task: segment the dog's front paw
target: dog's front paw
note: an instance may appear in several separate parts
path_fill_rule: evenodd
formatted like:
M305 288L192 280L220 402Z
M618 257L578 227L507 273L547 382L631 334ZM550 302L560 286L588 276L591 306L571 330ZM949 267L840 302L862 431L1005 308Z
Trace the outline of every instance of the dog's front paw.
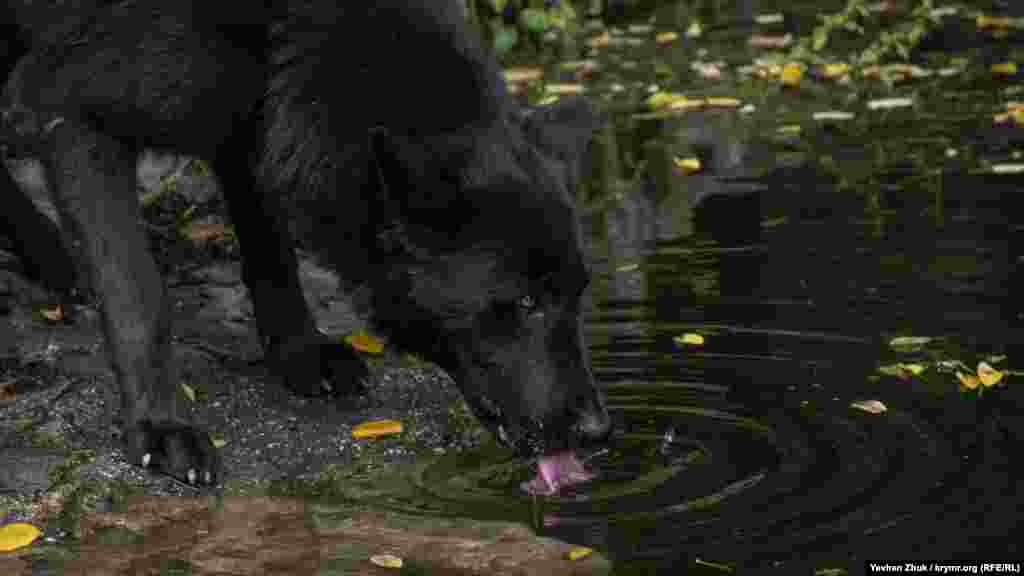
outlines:
M125 427L122 436L122 441L129 461L133 464L162 473L193 485L215 486L220 480L222 475L219 453L206 432L188 424L169 420L155 421L146 419Z

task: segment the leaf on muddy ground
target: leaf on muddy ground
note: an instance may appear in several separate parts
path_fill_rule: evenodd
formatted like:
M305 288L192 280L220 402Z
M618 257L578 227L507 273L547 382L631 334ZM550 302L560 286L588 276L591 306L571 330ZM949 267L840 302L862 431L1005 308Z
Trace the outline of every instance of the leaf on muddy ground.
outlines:
M904 97L894 97L892 98L885 98L872 100L867 103L868 110L887 110L912 106L914 102L912 98Z
M668 44L673 42L678 39L678 33L671 31L661 32L656 34L655 38L655 42L660 45Z
M221 222L190 222L179 229L180 234L184 237L195 242L203 242L221 238L228 237L232 234L231 227Z
M377 420L362 423L352 428L352 436L356 438L367 438L388 435L398 434L402 432L402 426L401 422L394 420Z
M754 34L750 35L747 41L749 46L755 48L775 48L780 49L789 46L793 41L793 35L788 34L778 35Z
M363 330L358 330L344 337L344 341L355 350L370 354L379 354L383 352L384 346L384 342L379 338L370 334Z
M839 78L844 76L850 71L850 66L845 63L829 63L819 66L819 72L824 78L833 79Z
M374 564L386 568L402 568L403 564L402 558L389 554L382 554L378 555L370 556L370 561Z
M684 346L688 345L693 346L702 346L705 342L703 335L696 333L686 333L681 335L680 335L673 338L674 342L680 345Z
M802 65L791 61L783 66L780 77L783 86L793 88L799 86L803 76L804 70Z
M43 307L38 310L39 314L45 319L51 322L61 322L64 318L64 314L62 306L59 303L51 307Z
M39 537L41 533L39 529L31 524L16 522L0 526L0 551L12 551L29 545Z
M539 80L543 77L543 70L538 67L509 67L504 70L504 75L507 83L522 83Z
M583 94L586 89L584 85L572 83L553 83L545 86L545 91L547 94L563 96L564 95L574 95Z
M906 353L919 351L921 349L932 341L932 337L914 336L903 336L901 337L895 337L890 340L889 345L893 350Z
M1015 62L1002 62L993 64L990 66L990 70L993 75L997 77L1013 76L1017 74L1017 67Z
M567 559L574 561L582 559L592 554L594 549L580 546L575 546L570 548L566 555Z
M880 414L886 412L887 408L881 401L875 400L862 400L853 402L849 405L853 408L858 409L873 414Z
M689 157L687 158L674 158L673 161L674 166L681 172L686 175L693 174L700 171L702 167L699 158L695 157Z

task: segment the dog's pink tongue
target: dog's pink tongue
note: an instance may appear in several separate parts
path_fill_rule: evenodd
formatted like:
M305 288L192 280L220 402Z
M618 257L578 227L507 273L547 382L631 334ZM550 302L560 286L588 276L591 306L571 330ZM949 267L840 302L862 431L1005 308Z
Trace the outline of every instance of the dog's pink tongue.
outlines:
M586 482L593 479L595 475L587 471L571 450L543 455L538 461L538 474L531 481L520 484L523 490L533 495L551 495L555 494L564 487Z

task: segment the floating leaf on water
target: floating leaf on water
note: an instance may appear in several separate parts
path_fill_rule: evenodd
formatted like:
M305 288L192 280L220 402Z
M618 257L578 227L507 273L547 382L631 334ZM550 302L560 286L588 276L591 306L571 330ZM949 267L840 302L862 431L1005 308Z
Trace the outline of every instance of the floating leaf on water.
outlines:
M570 548L566 556L570 560L574 561L579 560L588 556L593 553L593 549L591 548L579 546L575 546Z
M402 432L402 426L401 422L394 420L379 420L365 422L355 426L352 430L352 436L356 438L367 438L387 435L398 434Z
M370 561L374 564L386 568L402 568L403 564L402 558L389 554L383 554L379 555L370 556Z
M853 119L855 116L853 113L841 111L824 111L820 112L815 112L812 116L814 120L821 121L845 121Z
M39 537L41 533L39 529L32 525L27 523L16 522L0 526L0 551L12 551L29 545Z
M794 62L790 62L783 66L781 74L781 81L784 86L791 87L797 87L801 82L803 75L803 67L801 64Z
M978 377L981 383L986 387L991 387L998 383L1006 376L1006 372L995 369L986 362L980 362L977 369Z
M196 394L193 388L189 385L183 382L180 382L179 385L182 391L186 398L192 402L196 402Z
M777 132L781 134L788 135L800 134L802 130L800 125L785 125L777 128Z
M912 98L904 97L895 97L891 98L887 98L872 100L868 102L867 106L869 110L879 110L892 109L912 106L914 102Z
M223 438L215 437L216 438L211 438L211 442L215 448L221 449L229 443Z
M634 271L639 268L639 264L635 263L627 264L616 268L616 272L620 272L621 273Z
M912 352L920 349L932 341L932 337L916 336L904 336L902 337L896 337L890 340L889 345L894 350L901 352Z
M849 405L853 408L858 409L873 414L880 414L886 412L887 408L881 401L875 400L864 400L853 402Z
M661 45L668 44L674 42L678 37L678 33L671 31L666 32L661 32L655 35L655 39L656 43Z
M705 339L701 334L695 333L686 333L682 335L674 337L673 341L680 345L692 345L699 346L705 344Z
M760 25L765 25L778 24L784 22L784 15L781 13L766 13L756 15L755 18L756 23Z
M384 344L382 340L362 330L358 330L344 337L344 341L353 348L361 352L372 354L379 354L383 352Z
M703 28L699 21L693 21L686 29L685 36L692 39L701 37L703 32Z
M977 389L981 385L981 381L977 376L970 374L966 374L958 371L956 375L960 382L962 390L972 390Z
M914 376L921 374L925 369L924 365L907 363L899 363L891 365L879 367L879 372L891 376L897 377L903 380L908 380Z
M1019 174L1024 173L1024 164L996 164L991 166L991 171L995 174L1004 174L1002 175Z

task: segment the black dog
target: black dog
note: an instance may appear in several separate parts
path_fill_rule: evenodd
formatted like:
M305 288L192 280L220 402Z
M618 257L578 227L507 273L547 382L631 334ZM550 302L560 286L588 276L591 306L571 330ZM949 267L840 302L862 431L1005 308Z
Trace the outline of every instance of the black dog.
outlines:
M358 392L367 369L354 351L326 340L318 331L300 289L291 230L342 277L347 289L359 295L377 329L396 345L434 361L452 375L477 416L505 442L526 453L551 455L607 435L610 421L593 381L581 332L580 297L589 279L571 199L595 116L583 100L564 101L545 108L521 109L508 96L500 69L467 25L457 0L286 0L252 7L182 1L63 2L51 7L24 0L1 7L18 27L10 43L0 143L42 159L71 255L89 272L86 283L100 300L109 356L121 391L124 440L129 460L193 482L217 483L221 466L208 436L178 417L175 375L169 361L168 299L138 222L134 167L142 148L170 149L208 159L221 183L244 255L243 276L251 296L269 370L298 394L320 394L325 379L335 392ZM44 267L25 238L15 244L24 259ZM6 173L0 185L4 206L15 192ZM53 284L70 284L70 279L55 273Z

